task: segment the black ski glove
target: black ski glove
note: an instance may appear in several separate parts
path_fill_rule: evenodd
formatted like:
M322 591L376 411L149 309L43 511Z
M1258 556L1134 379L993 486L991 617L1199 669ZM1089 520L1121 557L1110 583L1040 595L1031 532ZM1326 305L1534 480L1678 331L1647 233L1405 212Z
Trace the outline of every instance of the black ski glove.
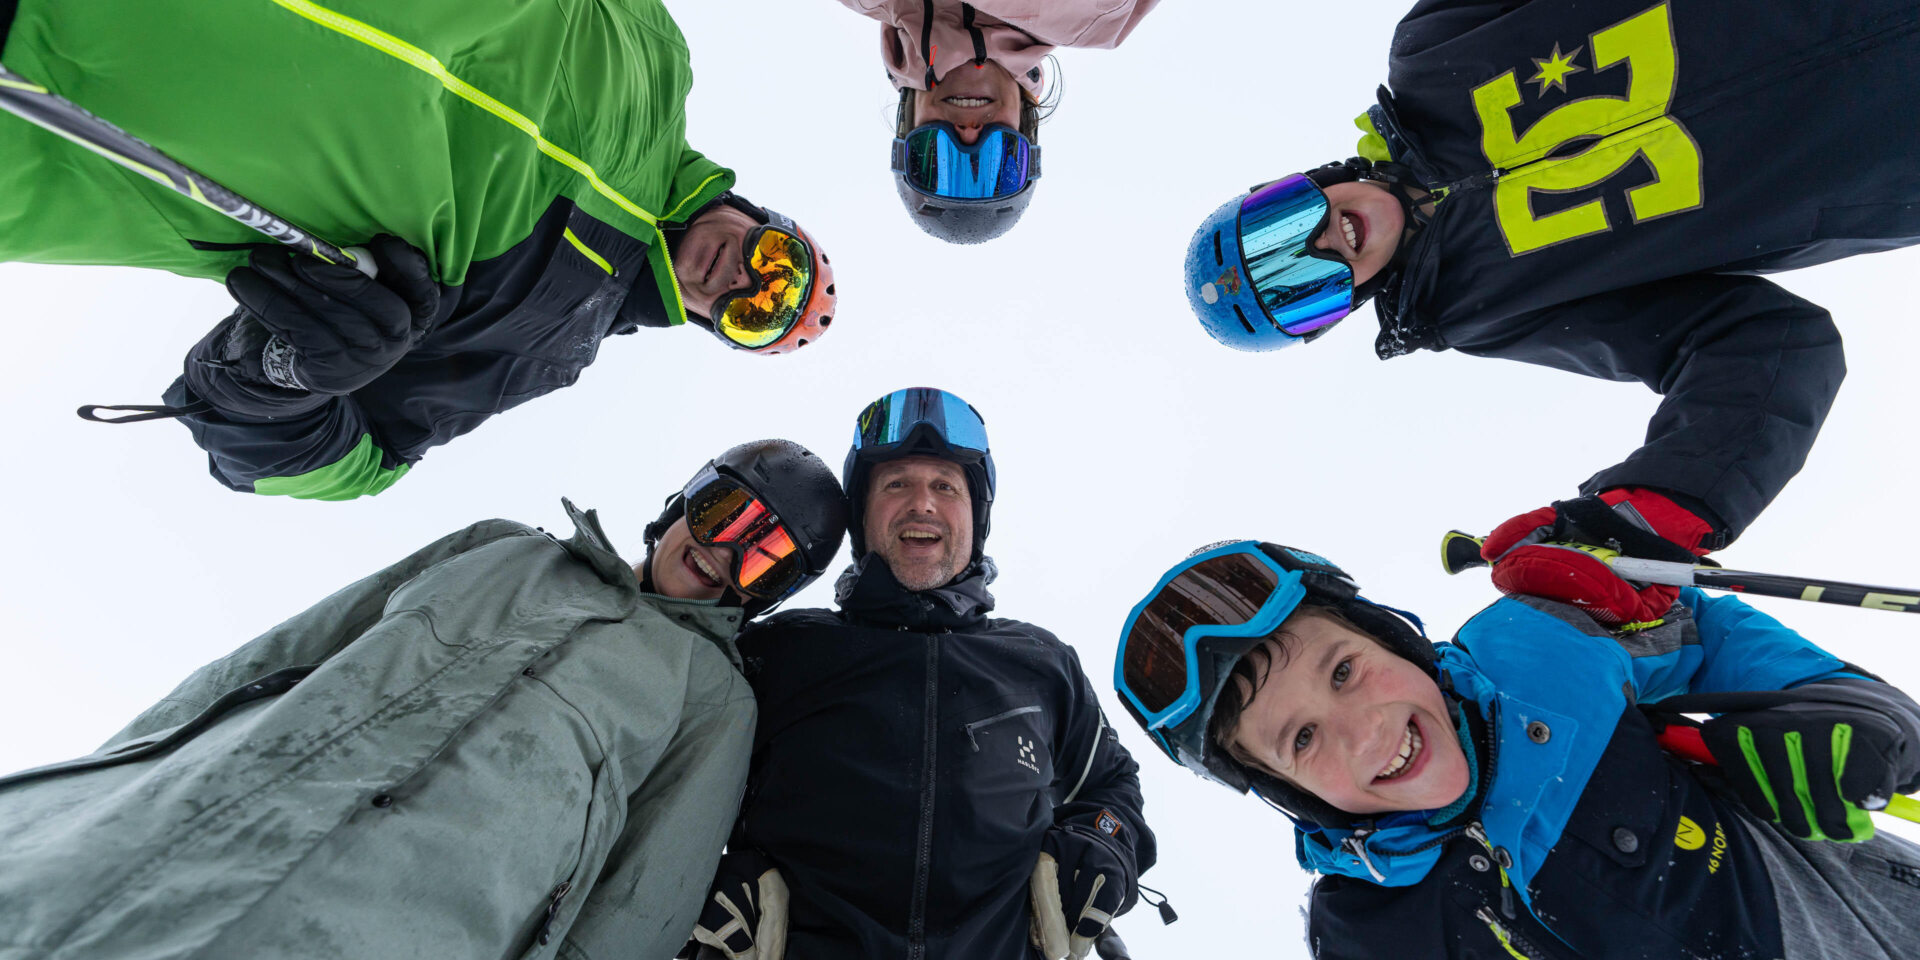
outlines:
M240 307L196 347L188 359L187 380L194 393L223 411L255 416L286 416L290 410L319 405L301 395L335 396L353 392L383 375L426 335L438 311L440 292L426 257L395 236L381 236L366 245L378 269L378 280L367 277L351 264L332 264L279 245L254 246L247 265L231 271L226 284Z
M1079 960L1087 956L1094 944L1128 898L1130 881L1126 861L1107 839L1069 826L1055 826L1045 834L1040 855L1030 883L1032 910L1031 941L1047 960L1069 957Z
M786 936L788 891L780 872L764 854L754 850L729 851L722 857L708 898L683 957L722 958L729 960L782 960Z
M1911 787L1916 775L1916 750L1902 726L1883 713L1842 703L1810 701L1721 715L1701 727L1704 741L1745 805L1762 818L1779 824L1786 833L1805 839L1863 842L1876 831L1868 810L1881 808L1901 787Z

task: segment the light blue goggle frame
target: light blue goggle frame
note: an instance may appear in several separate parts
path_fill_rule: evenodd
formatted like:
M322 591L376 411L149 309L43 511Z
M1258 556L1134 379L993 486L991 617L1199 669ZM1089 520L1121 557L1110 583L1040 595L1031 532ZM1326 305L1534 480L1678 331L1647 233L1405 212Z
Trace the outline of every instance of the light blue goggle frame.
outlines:
M1123 625L1116 655L1114 677L1115 688L1145 719L1151 735L1170 757L1184 764L1182 752L1194 758L1203 755L1194 731L1180 729L1225 680L1224 676L1211 678L1213 690L1202 691L1199 673L1199 646L1209 638L1245 639L1263 637L1277 629L1307 595L1300 570L1288 570L1261 549L1256 541L1239 541L1188 558L1168 571L1140 603L1134 606ZM1237 553L1248 554L1275 572L1277 585L1256 613L1244 623L1235 625L1194 624L1183 633L1187 689L1171 704L1160 711L1149 711L1125 680L1128 640L1139 617L1171 582L1193 567L1208 560ZM1178 745L1167 737L1170 730L1176 734ZM1198 730L1197 737L1204 738L1204 730Z

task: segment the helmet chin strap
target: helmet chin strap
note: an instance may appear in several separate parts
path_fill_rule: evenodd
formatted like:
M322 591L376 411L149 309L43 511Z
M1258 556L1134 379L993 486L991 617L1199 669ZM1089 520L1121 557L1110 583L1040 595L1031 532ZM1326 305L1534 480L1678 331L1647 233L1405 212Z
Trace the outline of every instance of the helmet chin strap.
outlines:
M1404 227L1393 256L1374 276L1354 288L1352 307L1356 309L1390 287L1396 286L1405 265L1412 238L1430 222L1431 216L1420 209L1429 197L1415 198L1410 191L1421 185L1410 169L1401 164L1383 161L1377 162L1359 157L1351 157L1346 160L1327 164L1305 174L1322 188L1337 183L1367 181L1383 188L1402 207Z

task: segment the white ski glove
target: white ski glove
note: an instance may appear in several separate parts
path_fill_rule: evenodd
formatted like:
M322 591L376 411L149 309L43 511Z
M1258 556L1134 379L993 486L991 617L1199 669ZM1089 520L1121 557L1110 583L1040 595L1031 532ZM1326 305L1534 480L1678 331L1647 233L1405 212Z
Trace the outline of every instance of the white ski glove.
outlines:
M758 851L738 851L723 855L708 901L692 934L700 946L697 957L731 960L783 960L788 914L788 889L779 871Z
M1084 960L1125 900L1127 880L1120 860L1106 844L1078 832L1057 828L1048 832L1030 882L1032 912L1030 940L1047 960Z

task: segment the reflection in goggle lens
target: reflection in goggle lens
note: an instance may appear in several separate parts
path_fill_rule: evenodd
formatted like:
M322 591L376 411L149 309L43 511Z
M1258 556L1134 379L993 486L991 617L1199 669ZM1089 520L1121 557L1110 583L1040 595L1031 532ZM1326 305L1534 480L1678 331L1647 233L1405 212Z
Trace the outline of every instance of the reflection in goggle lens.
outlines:
M727 301L716 321L724 335L733 342L749 348L758 348L774 343L788 332L801 315L804 299L811 287L812 265L808 248L802 240L779 230L763 229L749 257L749 267L757 286L753 293L733 297Z
M715 482L690 499L686 513L690 531L696 541L704 544L736 547L740 558L738 584L743 589L760 595L777 595L790 586L802 571L797 544L767 505L745 489L729 482Z

